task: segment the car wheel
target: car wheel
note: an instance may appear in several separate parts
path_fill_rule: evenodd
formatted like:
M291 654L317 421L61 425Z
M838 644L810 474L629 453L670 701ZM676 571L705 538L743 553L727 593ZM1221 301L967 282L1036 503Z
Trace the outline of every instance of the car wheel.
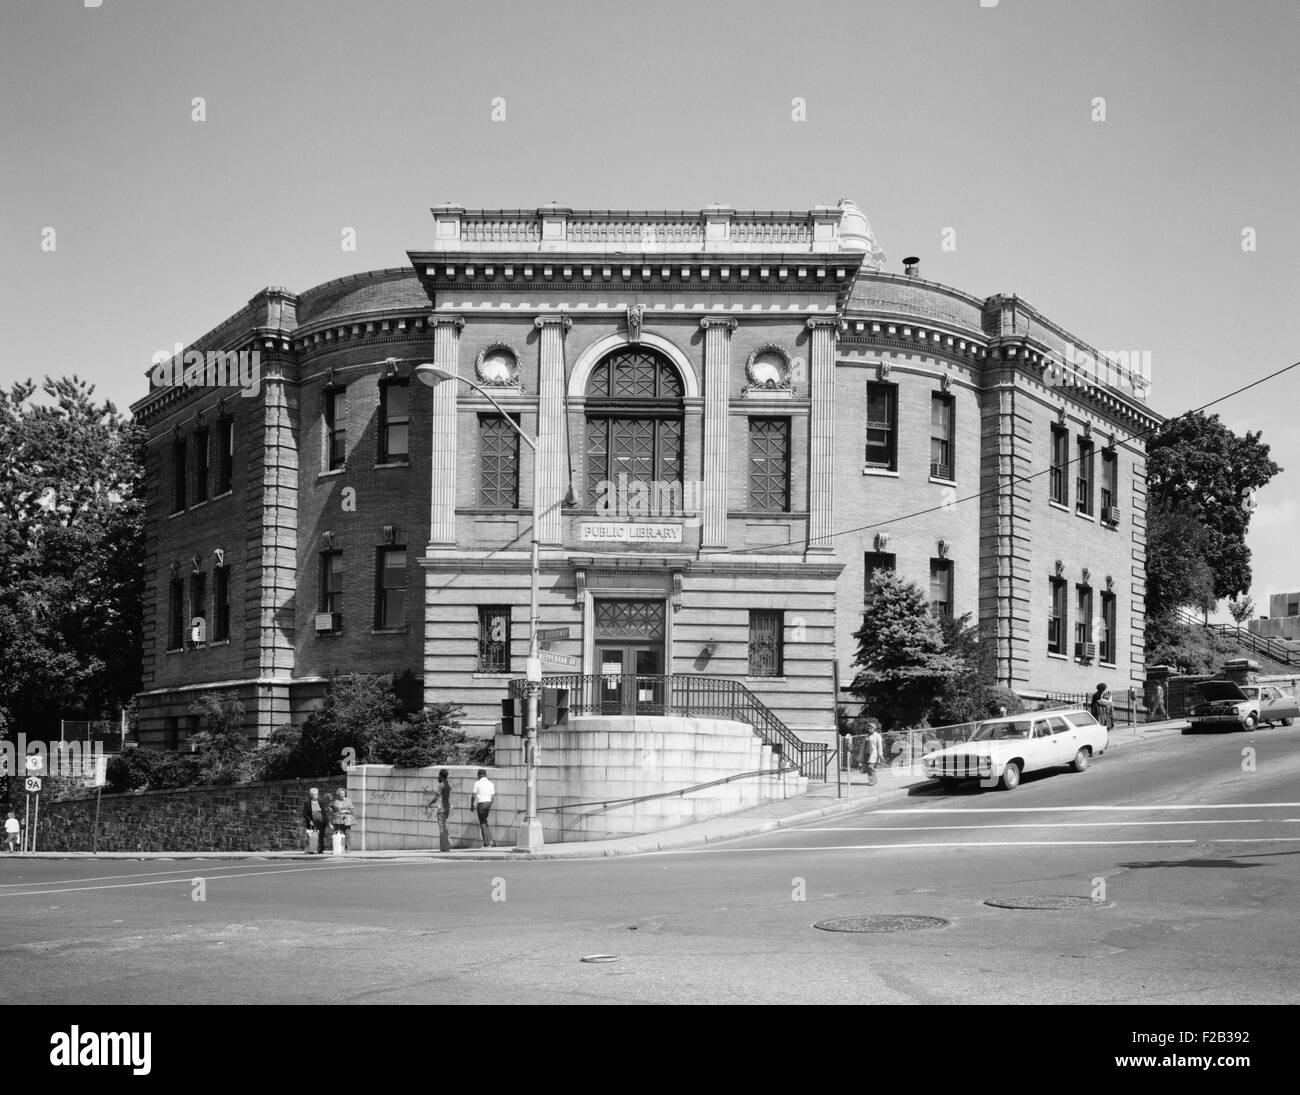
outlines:
M1000 779L1000 785L1003 790L1012 790L1016 788L1020 781L1020 767L1013 761L1006 763Z
M948 778L941 778L939 781L941 790L946 793L953 793L957 790L959 783L958 779Z
M1281 724L1284 726L1291 726L1294 720L1290 717L1281 719Z
M1090 758L1090 754L1088 748L1080 748L1076 753L1072 763L1072 767L1075 772L1082 772L1086 770L1088 766Z
M1257 727L1259 719L1256 713L1252 712L1247 715L1242 724L1242 729L1246 731L1252 731Z

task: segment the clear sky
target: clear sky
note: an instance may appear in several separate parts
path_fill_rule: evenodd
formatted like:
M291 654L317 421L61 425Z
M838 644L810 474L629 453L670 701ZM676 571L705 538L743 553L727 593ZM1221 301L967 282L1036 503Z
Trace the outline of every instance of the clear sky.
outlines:
M740 208L805 208L851 196L866 212L890 262L918 254L922 275L978 294L1017 293L1098 348L1151 351L1153 408L1168 415L1198 405L1299 358L1300 5L1291 0L967 0L497 2L459 5L401 0L101 0L0 0L0 380L76 372L123 406L140 397L153 353L204 334L268 284L299 291L348 272L406 264L405 251L431 245L431 203L487 207L696 208L715 200ZM1300 530L1300 369L1216 408L1233 429L1262 430L1284 472L1262 494L1250 537L1260 609L1269 592L1300 589L1295 537ZM343 229L356 229L356 252L341 250ZM505 121L492 121L494 98L505 99ZM794 98L805 100L806 121L792 120ZM195 97L205 100L206 121L193 120ZM1243 230L1254 229L1255 250L1243 250ZM940 247L951 227L957 248Z

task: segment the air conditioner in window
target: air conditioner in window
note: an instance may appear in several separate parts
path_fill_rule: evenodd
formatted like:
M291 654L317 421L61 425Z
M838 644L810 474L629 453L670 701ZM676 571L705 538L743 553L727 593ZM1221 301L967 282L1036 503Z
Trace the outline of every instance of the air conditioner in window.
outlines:
M342 613L315 613L315 629L318 633L338 631L342 629Z
M1113 506L1104 506L1101 512L1101 520L1107 524L1117 524L1119 519L1118 514L1118 508Z
M1088 660L1095 658L1096 652L1096 644L1092 643L1079 642L1075 644L1075 657Z

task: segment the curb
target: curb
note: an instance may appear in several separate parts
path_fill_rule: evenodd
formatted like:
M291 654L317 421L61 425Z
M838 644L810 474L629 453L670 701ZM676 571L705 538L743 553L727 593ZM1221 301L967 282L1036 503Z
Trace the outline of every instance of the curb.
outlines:
M356 852L340 857L299 852L250 851L244 852L52 852L16 853L12 858L19 861L57 860L113 861L118 860L150 861L241 860L262 859L275 862L352 860L371 863L436 860L470 862L490 862L532 860L595 859L675 850L739 839L843 813L882 801L905 796L915 787L931 781L922 779L869 798L865 795L783 817L759 820L724 833L680 834L679 839L672 840L673 829L658 837L650 836L631 846L602 848L598 847L562 851L563 845L557 845L556 850L537 853L517 852L507 848L492 854L477 850L440 852L415 849L378 852Z
M504 849L493 854L469 849L445 853L418 849L352 853L339 859L372 863L433 860L471 862L493 862L531 860L597 859L673 851L740 839L847 812L876 803L906 796L915 788L932 781L925 777L871 796L863 795L782 817L758 820L727 832L711 835L707 833L688 834L672 829L659 836L619 839L640 840L635 844L619 847L594 847L566 851L558 844L555 851L532 853ZM123 852L39 852L14 854L12 858L21 860L160 861L226 860L315 861L336 859L328 854L309 855L301 852L169 852L157 853ZM1108 753L1117 748L1182 733L1190 724L1184 719L1114 729ZM10 857L0 855L0 863ZM1156 727L1146 731L1144 725Z

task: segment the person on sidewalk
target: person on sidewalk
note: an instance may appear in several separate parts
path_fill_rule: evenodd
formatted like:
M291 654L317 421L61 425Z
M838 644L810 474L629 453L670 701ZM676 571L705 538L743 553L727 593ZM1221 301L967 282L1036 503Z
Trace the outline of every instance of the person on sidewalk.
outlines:
M450 851L449 819L451 807L451 789L448 770L444 768L439 771L438 782L435 792L435 796L428 805L436 809L436 815L439 828L439 851L444 852Z
M1096 689L1089 703L1089 711L1098 722L1109 730L1113 730L1114 725L1113 702L1106 683L1102 682L1098 684Z
M5 822L5 839L7 850L12 853L17 851L20 841L21 825L14 812L10 811Z
M478 769L477 779L473 786L471 797L471 805L475 810L480 828L483 847L494 847L495 845L489 823L489 817L495 793L494 783L487 777L486 769Z
M326 831L329 824L328 807L319 799L319 789L311 786L308 799L303 802L302 816L306 831L306 850L308 854L324 854Z
M330 805L331 823L336 834L341 833L343 840L343 851L347 852L350 848L350 831L354 823L354 806L345 789L340 787L336 789L334 798Z
M867 738L867 750L866 769L868 777L868 783L873 786L877 784L876 767L883 755L883 740L878 726L873 726Z
M1164 721L1168 720L1168 715L1165 704L1165 690L1163 684L1158 683L1155 687L1154 696L1154 706L1148 721L1155 722Z

